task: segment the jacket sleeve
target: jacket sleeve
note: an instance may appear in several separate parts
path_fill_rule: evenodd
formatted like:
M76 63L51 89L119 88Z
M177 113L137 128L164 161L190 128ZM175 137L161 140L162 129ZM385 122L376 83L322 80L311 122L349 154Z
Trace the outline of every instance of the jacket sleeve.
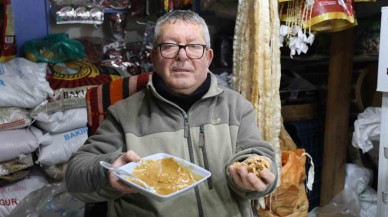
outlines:
M108 171L100 166L99 161L106 161L111 162L121 155L121 149L125 142L123 131L119 122L112 111L109 109L106 117L94 135L90 136L79 150L73 154L68 163L65 175L65 179L67 190L80 200L87 202L97 202L115 198L120 196L123 194L110 187L108 179Z
M275 152L271 145L262 139L260 130L258 126L257 127L255 112L253 107L248 100L244 104L243 102L242 111L241 120L238 132L236 144L236 152L232 159L227 162L225 170L229 187L236 193L242 197L250 199L254 199L265 196L270 193L275 189L277 184L278 174L277 165L275 159ZM238 187L234 182L227 168L235 162L240 162L244 160L253 154L267 157L272 160L270 169L272 173L274 173L276 178L274 182L265 191L260 193L256 192L247 191Z

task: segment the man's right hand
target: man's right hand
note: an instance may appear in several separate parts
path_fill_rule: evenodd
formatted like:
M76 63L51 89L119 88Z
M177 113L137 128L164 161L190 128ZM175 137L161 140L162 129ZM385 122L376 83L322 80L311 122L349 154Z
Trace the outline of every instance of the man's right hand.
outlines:
M137 191L121 181L113 172L109 170L108 173L109 180L111 187L112 187L118 190L123 193L137 193ZM136 162L140 161L141 157L137 155L134 151L129 150L118 158L111 164L116 167L120 167L128 163L132 162Z

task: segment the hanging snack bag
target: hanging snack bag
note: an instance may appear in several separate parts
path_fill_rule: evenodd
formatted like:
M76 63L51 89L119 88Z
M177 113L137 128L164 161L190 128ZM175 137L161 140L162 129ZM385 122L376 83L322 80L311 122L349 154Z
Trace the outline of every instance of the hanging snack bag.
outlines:
M284 2L279 6L280 10L280 20L288 26L298 25L304 29L315 32L334 32L339 31L356 26L357 22L353 5L353 0L296 0L289 2Z
M104 21L104 9L101 2L96 1L74 0L50 0L50 8L51 14L57 24L72 24L76 23L83 24L91 24L96 26L101 25Z
M311 18L307 17L305 19L305 23L311 23L311 30L319 32L335 32L339 31L356 26L357 25L357 21L355 17L355 12L353 6L353 0L315 0L314 3L311 14Z

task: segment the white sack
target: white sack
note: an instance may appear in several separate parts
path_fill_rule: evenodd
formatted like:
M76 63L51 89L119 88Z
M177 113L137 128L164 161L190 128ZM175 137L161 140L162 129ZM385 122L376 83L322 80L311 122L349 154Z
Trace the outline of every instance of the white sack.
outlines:
M53 91L46 79L47 63L38 63L32 62L24 58L14 58L4 63L0 63L0 107L8 107L12 106L24 108L31 108L35 107L44 101L47 97L52 95Z
M31 124L31 118L28 113L27 109L18 107L0 107L0 130L6 130L17 129L25 127Z
M359 195L361 207L361 217L377 217L377 204L378 202L377 193L373 188L369 187L367 187L364 192L363 192Z
M51 98L44 101L40 104L31 110L31 115L36 115L41 112L50 113L77 108L81 108L86 107L86 101L85 97L86 97L87 90L97 85L92 85L90 86L83 86L72 88L63 88L57 89L53 91L53 95Z
M29 175L25 178L14 183L1 187L0 188L0 216L8 216L17 205L31 192L41 188L47 184L47 181L42 174L37 171L39 170L32 170Z
M63 111L59 111L51 114L44 112L39 113L33 117L35 120L35 124L40 128L46 131L53 133L58 133L80 128L82 127L86 127L87 123L87 112L86 108L77 108Z
M39 144L37 138L26 128L21 129L16 129L12 130L0 131L0 139L1 143L0 148L0 162L7 161L16 158L22 154L28 154L34 152L38 148Z
M87 127L77 129L73 130L62 133L45 133L37 131L38 130L33 131L35 135L39 140L40 145L39 149L37 153L38 157L37 163L42 165L49 166L57 164L66 162L70 159L71 155L79 149L84 143L88 137L87 132L88 131Z
M354 123L354 130L352 138L352 144L354 147L362 149L363 153L365 153L372 149L373 147L372 141L379 141L380 137L381 114L381 108L377 107L367 107L365 111L359 114L357 119Z

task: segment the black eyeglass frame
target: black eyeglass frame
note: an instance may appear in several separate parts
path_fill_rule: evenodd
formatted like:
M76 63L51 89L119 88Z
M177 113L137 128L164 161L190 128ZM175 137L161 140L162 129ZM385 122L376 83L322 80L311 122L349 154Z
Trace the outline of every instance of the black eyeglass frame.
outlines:
M207 46L202 44L191 44L181 45L173 43L160 43L156 45L160 48L159 49L160 53L163 58L170 59L175 59L179 54L180 49L184 48L187 57L190 59L201 59L203 57L205 50L206 48L207 50ZM163 53L161 47L164 45L174 45L178 46L179 49L178 50L175 57L171 57L171 58L163 56ZM186 49L187 46L191 46L193 45L200 46L204 49L202 49L202 53L200 57L196 58L192 58L188 56Z

